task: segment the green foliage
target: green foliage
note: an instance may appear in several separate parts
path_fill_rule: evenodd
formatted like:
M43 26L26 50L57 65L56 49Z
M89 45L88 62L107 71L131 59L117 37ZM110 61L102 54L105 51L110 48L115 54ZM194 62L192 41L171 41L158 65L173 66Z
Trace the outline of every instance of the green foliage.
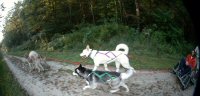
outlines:
M113 45L118 43L119 42L119 38L121 38L121 42L130 42L134 40L132 37L135 35L132 33L137 32L133 29L128 27L129 26L120 25L116 23L105 23L107 24L96 26L90 25L82 27L77 26L77 30L73 30L72 33L63 35L59 34L55 34L52 38L51 42L48 43L47 46L43 46L43 49L52 50L60 50L75 49L79 48L86 45L86 44L90 44L92 46L97 47L104 46L105 43L113 44ZM131 34L133 35L128 35ZM122 39L125 38L127 39Z
M14 50L21 50L19 51L26 50L33 50L37 48L35 43L32 41L29 40L25 42L21 45L16 47L17 48L11 48Z
M15 4L13 11L7 16L7 20L3 31L5 37L3 41L4 45L9 49L20 50L31 50L35 49L46 50L56 50L79 49L89 43L92 47L101 48L114 48L106 46L115 46L119 43L126 43L132 47L138 49L150 50L154 50L159 55L165 53L169 54L174 53L182 53L191 48L192 44L190 43L193 41L185 41L189 39L184 35L192 30L192 25L189 16L184 7L181 0L174 1L172 0L168 1L164 0L148 0L140 0L138 3L133 0L82 0L80 1L74 0L23 0L23 2L19 2ZM139 16L136 16L136 2L139 6ZM135 30L139 28L139 32Z
M20 45L24 43L22 42L27 39L27 37L24 33L20 32L17 32L12 31L8 32L8 33L4 35L4 37L3 41L6 47L7 46L8 48L12 48Z
M53 48L53 50L61 49L64 45L63 39L61 38L58 38L54 39L54 40L50 42L48 46L51 48Z
M110 44L110 43L114 44L118 42L115 41L118 41L119 43L120 38L124 38L122 37L123 35L126 39L126 36L129 37L128 35L133 36L129 34L134 34L134 32L131 27L130 29L128 26L121 25L116 23L105 23L107 24L96 26L90 26L84 27L76 31L75 33L82 33L83 35L81 42L82 42L84 46L88 44L94 47L100 48L98 47L102 46L106 46L106 44ZM122 40L121 41L121 42L125 42L126 40L124 39Z
M145 28L142 33L144 33L145 34L140 34L139 37L137 41L138 41L146 46L151 50L154 50L158 55L165 54L184 54L188 52L187 50L189 49L191 50L193 48L191 43L189 43L185 40L184 39L183 32L184 31L177 27L173 27L173 30L171 31L166 31L158 30L156 25L153 26L149 28Z
M3 57L1 51L0 53L0 95L3 96L24 96L28 95L19 84L17 81L16 77L15 79L14 77L10 71L8 67L4 61L3 62Z

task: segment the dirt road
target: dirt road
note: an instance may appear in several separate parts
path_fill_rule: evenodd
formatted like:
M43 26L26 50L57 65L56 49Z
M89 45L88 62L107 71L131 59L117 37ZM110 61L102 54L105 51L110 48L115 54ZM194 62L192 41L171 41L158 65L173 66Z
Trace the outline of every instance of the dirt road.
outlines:
M79 65L77 65L67 64L62 62L48 61L46 62L50 65L50 69L45 71L45 72L38 73L37 71L29 72L28 65L29 64L25 63L25 59L21 57L11 56L5 56L4 59L11 70L19 82L22 87L27 91L30 96L192 96L194 88L194 85L185 90L184 91L180 89L179 83L176 77L172 74L167 71L155 71L135 70L138 72L126 81L126 85L127 84L130 90L131 91L127 93L124 88L120 87L122 89L121 90L113 94L109 93L109 89L110 90L108 85L102 85L98 86L96 89L90 89L82 90L82 88L86 85L85 80L82 79L78 77L72 75L73 70ZM92 68L94 66L85 65L84 66L88 68Z

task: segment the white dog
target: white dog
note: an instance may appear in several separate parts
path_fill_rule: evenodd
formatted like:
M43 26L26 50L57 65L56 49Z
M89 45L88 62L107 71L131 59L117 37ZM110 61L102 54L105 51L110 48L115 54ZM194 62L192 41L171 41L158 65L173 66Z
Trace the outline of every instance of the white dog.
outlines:
M28 63L31 70L30 70L31 72L34 68L35 67L38 71L39 73L41 70L44 71L44 69L41 64L42 59L40 55L36 52L34 51L30 51L30 52L27 59ZM34 64L33 68L31 67L32 63L31 65L32 62Z
M86 46L86 50L85 48L80 55L82 57L86 57L84 58L88 57L92 58L94 62L94 66L93 71L95 71L100 64L104 64L105 70L108 71L109 71L107 67L107 63L108 64L112 62L115 62L116 66L116 72L119 72L120 64L125 68L128 69L133 69L134 71L132 72L136 72L135 71L133 67L130 66L129 62L129 58L127 57L129 49L127 45L125 44L118 44L116 47L115 51L99 51L90 49L89 45Z

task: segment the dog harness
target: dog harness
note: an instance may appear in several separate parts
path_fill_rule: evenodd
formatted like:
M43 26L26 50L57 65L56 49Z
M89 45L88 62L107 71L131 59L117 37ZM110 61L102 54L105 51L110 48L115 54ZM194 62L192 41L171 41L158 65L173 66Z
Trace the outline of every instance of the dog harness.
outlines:
M94 58L97 54L101 54L106 56L107 57L111 59L111 60L106 61L109 62L115 59L123 53L120 53L120 54L116 56L112 51L104 52L97 51L93 57ZM92 57L91 56L92 52L94 50L92 50L88 56ZM126 54L125 53L125 55L126 55Z
M99 78L101 78L99 79L105 82L107 82L102 79L104 78L102 77L105 77L107 75L110 79L106 81L109 81L111 79L112 80L116 78L117 77L110 74L108 72L104 72L106 73L100 75L94 71L92 71L87 77L87 78L92 74L93 74Z
M109 56L109 53L111 53L111 55L112 55L116 58L117 57L114 53L109 51L105 53L102 53L98 51L97 51L96 55L97 53L102 54L108 57L109 58L113 58Z
M97 51L94 56L94 57L98 54L102 54L108 57L109 58L113 58L113 55L115 59L117 57L113 52L109 51L104 53L99 51ZM88 56L91 56L93 50L92 50Z

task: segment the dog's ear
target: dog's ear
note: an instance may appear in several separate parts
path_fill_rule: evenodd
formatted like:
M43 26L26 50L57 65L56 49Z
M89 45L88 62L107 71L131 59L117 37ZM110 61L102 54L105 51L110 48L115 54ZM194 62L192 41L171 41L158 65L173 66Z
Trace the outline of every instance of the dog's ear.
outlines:
M87 45L86 48L88 51L90 49L89 45Z
M86 69L83 67L82 68L82 64L80 64L78 70L82 72L85 72Z
M79 66L80 67L82 67L81 63Z

